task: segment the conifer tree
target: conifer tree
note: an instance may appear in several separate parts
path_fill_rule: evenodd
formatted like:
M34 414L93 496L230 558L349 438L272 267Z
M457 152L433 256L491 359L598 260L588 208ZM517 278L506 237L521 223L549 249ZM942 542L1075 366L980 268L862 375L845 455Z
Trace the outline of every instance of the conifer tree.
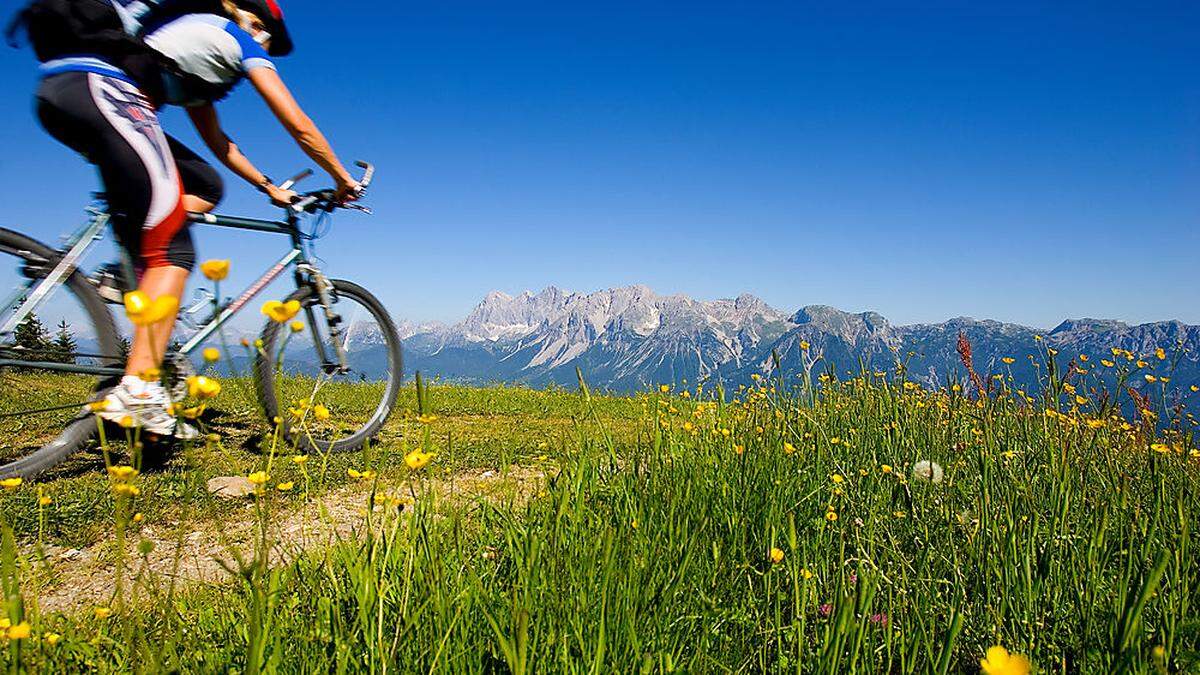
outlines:
M77 342L65 318L59 323L57 333L51 345L51 349L53 354L53 360L62 363L74 363L78 352Z

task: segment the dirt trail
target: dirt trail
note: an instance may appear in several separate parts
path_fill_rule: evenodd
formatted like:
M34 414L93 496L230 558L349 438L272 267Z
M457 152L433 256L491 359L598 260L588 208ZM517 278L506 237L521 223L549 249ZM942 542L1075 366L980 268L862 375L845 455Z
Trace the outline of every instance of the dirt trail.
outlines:
M152 593L165 593L173 581L177 590L196 584L224 584L232 581L229 569L237 569L235 550L245 561L252 558L258 529L255 505L248 500L243 507L220 521L205 520L147 525L129 537L126 547L126 595L135 603ZM338 542L362 536L370 485L350 485L313 497L305 505L277 510L270 519L271 565L283 565L308 552L321 550ZM25 590L27 599L36 596L40 611L69 613L109 604L115 590L116 540L109 538L81 550L48 549L42 560L35 562L37 580ZM480 499L498 502L530 500L540 489L547 474L536 468L515 466L504 470L473 471L428 481L421 488L435 492L439 502L464 503ZM409 484L391 482L383 492L411 501ZM137 550L141 541L152 542L153 550L144 557Z

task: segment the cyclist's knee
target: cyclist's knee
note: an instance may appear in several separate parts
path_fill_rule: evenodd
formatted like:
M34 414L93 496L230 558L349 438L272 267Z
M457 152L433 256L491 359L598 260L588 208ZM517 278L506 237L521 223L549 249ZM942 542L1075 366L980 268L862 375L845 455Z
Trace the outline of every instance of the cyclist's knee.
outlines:
M185 210L192 213L207 213L212 211L216 206L219 200L214 200L196 195L188 194L183 196L183 202Z
M182 182L187 196L203 201L210 206L202 211L211 210L222 201L224 194L224 181L216 169L206 163L200 162L189 162L180 165ZM201 208L194 211L201 212Z

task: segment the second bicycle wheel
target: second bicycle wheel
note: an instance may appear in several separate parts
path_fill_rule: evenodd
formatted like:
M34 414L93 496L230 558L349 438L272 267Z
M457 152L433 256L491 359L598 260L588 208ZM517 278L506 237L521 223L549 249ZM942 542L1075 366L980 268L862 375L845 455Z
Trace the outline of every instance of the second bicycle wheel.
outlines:
M73 271L12 334L0 337L0 356L11 364L0 368L0 478L16 477L31 478L53 467L84 446L97 429L94 417L81 411L84 405L95 398L104 381L103 375L78 372L90 368L114 368L118 374L123 358L119 336L107 307L80 271ZM54 268L60 255L44 244L8 229L0 229L0 290L1 323Z
M359 449L382 428L393 408L402 381L402 347L393 322L381 303L363 288L349 281L333 280L331 295L334 318L332 326L314 288L300 288L285 300L299 301L302 310L290 323L267 322L255 366L255 385L268 420L280 419L289 441L306 451L341 452ZM346 355L345 366L338 362L339 345Z

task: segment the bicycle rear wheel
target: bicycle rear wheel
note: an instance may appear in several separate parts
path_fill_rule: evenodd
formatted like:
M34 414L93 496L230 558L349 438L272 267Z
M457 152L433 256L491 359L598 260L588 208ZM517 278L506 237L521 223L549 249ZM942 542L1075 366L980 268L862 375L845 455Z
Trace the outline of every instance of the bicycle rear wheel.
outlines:
M303 310L291 324L268 322L261 336L262 344L255 366L255 379L260 400L268 420L280 419L287 438L303 451L342 452L358 449L378 433L390 415L402 381L402 346L394 324L381 303L365 289L351 282L333 279L330 297L337 318L332 328L314 288L307 287L299 289L286 299L299 301ZM335 335L347 354L346 368L339 368Z
M94 417L81 411L106 381L103 375L54 371L38 366L15 364L0 368L0 478L16 477L31 478L59 464L84 446L97 429ZM83 274L76 270L48 297L14 335L0 336L0 359L34 364L52 362L66 369L78 367L118 367L123 361L121 344L111 313ZM6 320L24 294L52 271L61 254L46 245L14 231L0 228L0 293L2 297L0 323ZM70 340L56 340L58 332L73 339L73 348Z

